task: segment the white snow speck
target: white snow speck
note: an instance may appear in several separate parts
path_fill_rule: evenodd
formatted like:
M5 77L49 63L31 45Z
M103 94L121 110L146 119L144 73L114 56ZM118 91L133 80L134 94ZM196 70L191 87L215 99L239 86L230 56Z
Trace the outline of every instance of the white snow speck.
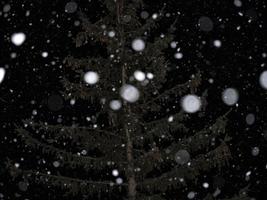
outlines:
M177 42L173 41L170 43L171 48L176 48L177 46Z
M173 122L174 118L175 117L171 116L168 118L168 122Z
M182 165L187 163L190 159L190 155L187 150L179 150L175 155L175 160L178 164Z
M117 169L113 169L115 170L112 170L112 175L116 177L119 175L119 171Z
M42 52L42 57L46 58L47 56L48 58L48 52Z
M141 18L146 19L149 17L149 13L146 11L142 11L141 14Z
M260 76L259 81L260 84L262 88L266 89L267 91L267 71L263 71Z
M214 43L214 46L218 48L222 46L222 44L220 40L214 40L213 45Z
M123 179L121 178L117 178L116 181L117 184L122 184L123 183Z
M212 21L209 17L203 16L199 18L198 23L200 30L203 31L208 32L212 30L213 28L213 23Z
M187 95L183 97L181 101L181 105L184 111L188 113L193 113L197 112L200 108L201 106L201 102L199 97L195 95Z
M99 76L96 72L90 71L88 72L86 72L84 76L84 81L89 84L91 85L96 84L99 80Z
M155 76L151 73L147 73L147 75L146 75L148 79L153 79L154 77Z
M108 36L112 38L113 37L115 36L115 32L113 31L109 31L108 34Z
M141 71L138 70L134 72L134 78L138 81L144 81L146 77L145 73Z
M228 88L224 90L222 94L222 99L225 104L231 106L237 103L238 99L239 99L239 95L237 90L233 88Z
M206 188L210 187L209 186L209 185L206 181L204 184L203 182L203 187Z
M250 125L254 124L255 120L255 115L251 113L247 115L246 118L246 122L249 126Z
M189 199L193 199L194 198L196 193L191 191L191 192L188 193L187 198Z
M109 102L111 103L109 104L111 109L114 110L119 110L120 109L122 105L121 101L117 100L113 100Z
M26 35L24 33L20 32L16 33L15 33L11 35L11 41L14 45L19 46L23 44L26 39Z
M241 7L242 6L242 2L239 0L234 0L234 5L237 7Z
M139 99L140 95L139 90L135 87L131 85L127 84L123 86L122 86L120 90L120 94L123 99L131 103L135 102Z
M177 59L182 59L183 58L183 54L179 52L175 53L174 57Z
M4 5L3 9L3 13L4 11L5 13L10 11L11 7L9 4L5 4L7 5Z
M156 13L155 12L152 16L152 19L157 19L158 18L158 14Z
M72 1L68 2L65 6L65 12L68 13L72 13L76 12L76 11L78 7L77 3Z
M70 105L74 105L76 103L75 99L71 99L70 101Z
M5 74L6 73L5 69L1 67L0 70L0 83L4 80Z
M258 156L260 151L261 150L257 147L254 147L251 152L253 156Z
M133 40L132 44L132 48L136 51L143 51L145 48L145 42L141 39L136 39L134 40Z
M54 161L53 164L53 166L57 168L58 167L60 166L60 162L58 161Z

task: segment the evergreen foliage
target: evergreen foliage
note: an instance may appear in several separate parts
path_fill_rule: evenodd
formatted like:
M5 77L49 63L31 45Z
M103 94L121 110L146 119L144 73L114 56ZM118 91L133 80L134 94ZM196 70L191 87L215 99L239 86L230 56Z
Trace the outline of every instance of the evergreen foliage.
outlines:
M79 12L82 28L81 32L77 34L75 41L77 49L92 44L101 46L104 50L98 55L78 58L71 55L64 60L65 76L62 80L62 84L65 89L62 93L66 100L74 99L94 105L99 108L95 114L97 123L102 120L102 125L94 126L86 126L81 123L72 125L50 124L41 121L27 120L23 121L24 126L18 126L16 131L24 145L27 153L37 152L41 155L60 162L60 166L48 174L44 169L27 169L14 167L14 161L6 162L13 178L21 177L28 182L59 188L67 199L81 194L84 200L95 195L100 199L144 199L153 200L168 199L168 191L178 191L190 184L198 184L198 178L201 174L214 170L219 173L223 168L228 166L231 159L231 153L227 143L230 139L227 132L227 112L199 130L194 130L187 125L192 116L181 110L172 115L174 120L168 123L168 116L156 115L162 110L171 109L174 99L180 99L183 95L199 92L202 79L201 71L197 71L184 83L179 83L172 85L167 84L169 60L165 57L165 52L172 40L176 21L170 24L163 37L153 34L165 12L164 7L158 14L157 19L148 18L144 20L139 17L140 10L146 5L140 0L105 0L106 11L104 16L96 22L91 22L85 13ZM119 88L128 83L136 86L142 95L136 103L123 102L122 108L118 111L110 110L109 103L112 99L120 99ZM136 69L151 73L155 76L145 86L131 78ZM89 70L99 73L100 81L94 85L86 85L83 80L84 74ZM175 161L176 153L180 150L186 150L190 155L190 161L184 164L180 164ZM147 43L143 52L135 52L131 47L131 42L137 38L141 38ZM117 169L123 180L123 184L117 184L111 174L113 169ZM234 197L229 197L228 200L249 199L245 191ZM107 35L110 30L114 31L116 35L112 39ZM207 196L205 200L218 199L211 194ZM205 102L206 93L202 92L202 103ZM204 103L201 112L205 110ZM84 149L85 153L81 153Z

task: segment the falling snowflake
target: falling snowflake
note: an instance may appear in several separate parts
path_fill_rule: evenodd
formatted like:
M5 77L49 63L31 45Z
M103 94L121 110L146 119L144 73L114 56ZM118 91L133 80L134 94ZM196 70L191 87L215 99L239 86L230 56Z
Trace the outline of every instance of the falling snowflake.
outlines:
M14 45L19 46L23 44L26 39L26 35L24 33L20 32L16 33L15 33L11 35L11 41Z
M145 73L141 71L138 70L134 72L134 78L138 81L144 81L146 77Z
M113 100L109 102L111 103L109 104L111 109L114 110L119 110L120 109L122 105L121 101L117 100Z
M99 80L99 76L96 72L90 71L88 72L86 72L84 76L84 81L89 84L91 85L96 84Z
M134 40L133 40L132 44L132 48L136 51L143 51L145 48L145 42L141 39L136 39Z
M72 1L70 2L68 2L65 6L65 12L68 13L72 13L76 12L76 11L78 7L77 3Z
M175 160L178 164L182 165L186 163L190 160L190 155L187 150L179 150L175 155Z
M201 102L199 97L195 95L187 95L183 97L181 101L181 105L184 111L189 113L193 113L197 112L200 108L201 106Z
M4 79L5 75L6 72L4 68L0 68L0 82L1 84Z
M139 99L140 95L139 90L135 87L131 85L127 84L123 86L122 87L120 90L120 94L123 99L131 103L135 102Z
M214 43L214 46L218 48L222 46L222 44L220 40L214 40L213 45Z
M260 76L259 81L260 84L262 88L266 89L267 91L267 71L263 71Z
M239 98L239 95L236 89L232 88L227 88L227 89L223 91L222 95L222 99L225 104L230 106L236 104Z

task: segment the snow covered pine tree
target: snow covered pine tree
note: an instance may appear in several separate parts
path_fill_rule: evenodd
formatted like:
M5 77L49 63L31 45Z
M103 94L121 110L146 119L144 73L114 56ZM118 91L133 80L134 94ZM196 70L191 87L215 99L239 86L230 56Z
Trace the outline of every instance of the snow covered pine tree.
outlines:
M186 83L180 83L170 86L166 80L168 74L167 69L169 64L164 53L174 38L173 33L176 21L174 21L166 31L159 36L153 34L152 30L157 29L157 25L164 16L164 8L149 18L145 12L139 17L143 2L136 0L107 0L103 2L106 7L106 15L92 24L84 12L80 11L79 15L83 31L78 34L76 40L77 49L90 44L99 45L103 50L98 55L79 58L68 56L65 60L65 76L62 82L65 89L61 94L74 105L75 101L94 106L97 110L93 117L86 122L78 120L79 124L54 124L33 120L24 120L24 127L18 127L17 132L24 144L27 152L37 151L44 157L55 161L50 163L52 169L48 174L47 169L18 167L11 162L9 164L11 174L14 178L21 177L28 184L46 185L50 188L57 188L57 193L64 194L62 198L89 199L93 197L100 199L127 199L131 200L142 199L173 199L168 197L168 193L179 191L184 194L174 199L194 199L196 192L185 192L181 189L189 185L199 184L198 179L200 175L214 169L218 171L227 165L231 158L231 154L227 144L228 139L226 131L227 113L219 117L210 125L205 125L202 130L197 131L185 126L194 112L205 110L205 91L200 99L195 96L201 83L201 72L197 72L189 78ZM175 104L189 93L191 98L189 103L182 104L183 108L175 113ZM247 199L245 192L241 192L231 199ZM205 199L217 199L215 195L207 195ZM168 110L172 112L171 116L164 114L163 110ZM209 187L207 182L203 187ZM93 123L88 126L88 121Z

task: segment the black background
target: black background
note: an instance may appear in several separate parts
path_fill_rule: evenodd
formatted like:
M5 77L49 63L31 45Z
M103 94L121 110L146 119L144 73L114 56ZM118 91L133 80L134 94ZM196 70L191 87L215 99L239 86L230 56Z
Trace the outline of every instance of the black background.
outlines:
M243 1L243 5L239 8L234 5L233 1L214 1L210 0L198 1L186 0L188 1L167 1L167 10L171 15L170 19L164 19L168 22L177 17L177 12L181 13L178 18L175 34L184 55L183 59L178 61L172 58L170 69L169 83L186 81L196 69L200 69L204 75L202 89L208 89L208 106L205 113L205 120L194 120L190 126L197 128L230 109L221 101L221 93L225 88L232 87L236 88L239 93L238 107L234 107L229 117L228 127L232 138L230 147L233 153L233 158L224 178L226 182L223 191L223 196L231 195L240 188L250 185L249 195L258 199L267 199L266 191L267 187L266 175L267 171L267 161L266 157L267 147L267 107L267 92L259 85L259 77L262 71L266 70L266 59L261 55L267 52L266 25L266 4L263 0ZM33 117L54 123L61 114L66 121L71 120L73 116L79 115L83 107L77 107L75 111L71 109L68 101L56 101L59 105L54 109L48 106L49 98L59 95L61 87L60 80L64 72L63 59L68 55L81 55L80 51L76 49L72 39L79 31L81 27L73 25L78 18L76 13L71 14L64 11L66 1L1 1L0 8L9 3L11 8L6 17L4 12L0 15L0 67L6 68L6 75L4 80L1 84L0 97L0 160L2 164L7 156L19 162L24 155L16 149L17 144L14 140L14 124L22 124L21 120ZM25 192L19 190L17 183L12 181L7 174L3 173L0 182L0 193L7 199L23 198L33 199L40 198L37 193L38 189L33 186ZM79 9L85 11L93 22L103 15L101 5L98 1L83 1L76 1ZM212 19L214 26L213 30L207 33L200 31L197 25L200 16L207 16ZM9 40L13 32L25 32L27 38L22 46L16 47ZM146 10L151 14L159 11L165 1L146 1ZM248 113L254 113L257 119L253 125L247 125L245 118ZM195 189L201 192L203 196L215 188L203 189L201 185ZM222 48L215 48L212 42L216 39L220 39L222 43ZM259 147L260 151L259 156L254 156L250 153L253 147ZM166 32L164 21L155 33ZM212 183L214 176L212 171L205 179ZM246 181L245 175L247 171L251 171L250 180ZM49 53L47 59L40 56L45 50ZM17 54L17 58L11 59L10 55L13 51ZM35 108L38 112L37 116L32 116L32 112ZM209 78L215 79L213 85L208 82ZM88 55L93 54L94 49L88 49ZM30 15L25 17L26 11L30 11ZM201 44L205 39L206 45ZM244 16L238 15L240 11ZM241 29L237 30L238 25Z

